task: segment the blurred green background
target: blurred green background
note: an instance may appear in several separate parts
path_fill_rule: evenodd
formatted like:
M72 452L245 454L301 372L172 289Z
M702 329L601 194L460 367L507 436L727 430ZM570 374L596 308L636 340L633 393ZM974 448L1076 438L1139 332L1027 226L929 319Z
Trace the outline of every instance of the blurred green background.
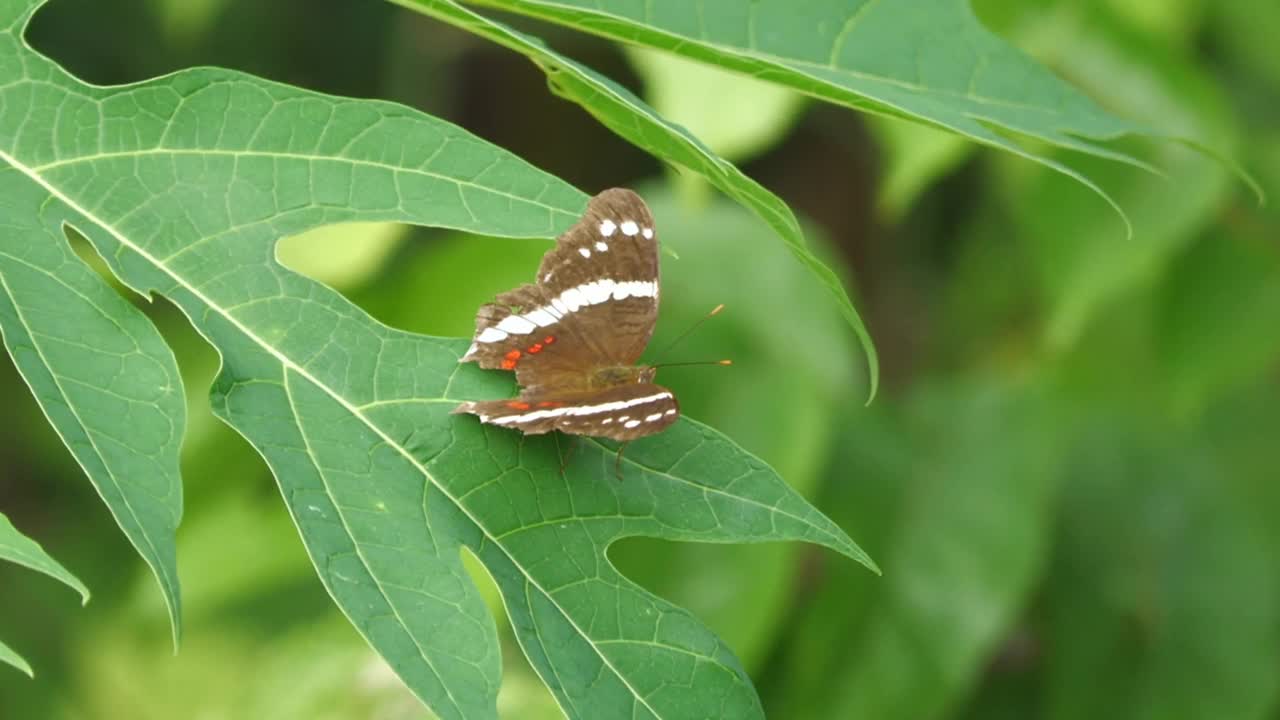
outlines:
M861 116L716 71L544 26L532 28L558 48L628 85L787 200L805 219L812 242L846 277L882 353L885 387L868 408L862 357L831 302L756 218L607 133L576 107L553 98L540 71L520 57L384 3L343 0L56 0L35 18L32 43L92 83L124 83L196 64L225 65L326 92L397 100L453 121L586 190L634 186L651 202L671 255L664 258L664 304L655 348L721 301L729 308L687 341L673 359L734 358L735 367L664 370L688 414L714 425L768 461L869 550L886 572L882 578L828 552L801 546L702 546L633 539L614 548L612 557L636 581L695 612L727 640L753 675L771 718L1197 718L1280 719L1280 209L1280 4L1269 0L978 0L974 8L988 25L1120 115L1205 141L1239 159L1274 199L1262 208L1222 165L1175 144L1139 146L1168 176L1060 153L1113 194L1132 217L1133 238L1099 197L1036 165L901 122ZM243 440L210 416L206 396L217 358L169 305L147 308L174 346L184 371L192 418L184 449L186 511L178 542L188 630L175 658L158 591L8 362L0 363L0 509L90 586L95 599L82 610L74 593L42 576L0 564L0 634L37 669L35 681L0 667L0 718L425 718L425 712L327 601L264 466ZM333 285L386 324L429 334L469 335L476 305L530 276L548 242L479 239L422 228L350 224L284 242L284 262ZM560 714L504 629L504 718L556 718Z

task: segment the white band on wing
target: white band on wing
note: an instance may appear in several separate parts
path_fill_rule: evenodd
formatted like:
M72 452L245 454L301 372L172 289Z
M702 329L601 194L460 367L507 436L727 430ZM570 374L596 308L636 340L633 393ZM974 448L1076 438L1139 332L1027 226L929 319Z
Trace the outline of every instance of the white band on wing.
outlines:
M567 289L547 305L522 314L514 314L506 317L496 325L485 329L475 338L478 343L500 342L513 334L522 335L533 333L537 328L552 325L565 315L577 311L581 308L633 297L657 298L658 286L656 281L635 280L627 281L617 281L605 278Z
M593 405L567 406L513 415L489 418L481 417L483 421L495 424L505 424L521 422L529 422L546 418L565 416L579 416L606 413L673 397L668 391L648 396ZM647 420L652 421L662 417L661 412L648 416Z

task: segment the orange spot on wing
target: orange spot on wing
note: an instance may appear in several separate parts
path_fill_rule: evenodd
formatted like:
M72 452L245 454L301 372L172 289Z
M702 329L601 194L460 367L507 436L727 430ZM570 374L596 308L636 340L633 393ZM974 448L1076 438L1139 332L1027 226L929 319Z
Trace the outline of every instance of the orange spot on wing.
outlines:
M543 345L548 345L553 344L556 340L555 336L551 335L545 337L543 341Z
M516 361L522 354L520 350L510 350L504 357L508 360Z
M542 401L536 404L539 407L560 407L564 405L564 402L548 401Z
M528 348L527 352L531 354L535 354L540 352L544 346L542 343L536 343Z
M502 369L510 370L514 369L517 361L506 359L501 362Z
M508 407L519 410L526 410L530 409L531 405L526 402L517 401L507 402Z

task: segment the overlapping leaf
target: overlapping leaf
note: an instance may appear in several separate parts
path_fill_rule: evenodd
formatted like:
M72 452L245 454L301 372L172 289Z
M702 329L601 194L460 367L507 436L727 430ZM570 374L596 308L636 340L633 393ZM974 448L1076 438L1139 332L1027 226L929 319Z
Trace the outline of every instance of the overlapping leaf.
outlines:
M799 623L791 683L784 698L791 718L907 718L948 716L975 682L992 649L1018 611L1038 576L1049 535L1056 462L1061 453L1061 420L1052 416L1043 380L1013 381L981 375L947 386L940 383L922 386L904 417L859 424L858 435L866 440L850 446L835 468L843 474L850 465L860 477L875 478L875 482L831 485L832 507L859 518L861 526L881 543L892 567L881 582L869 584L838 567ZM829 642L833 634L845 639L840 643ZM991 450L1002 443L1005 453Z
M1280 653L1274 641L1280 631L1280 581L1274 561L1274 534L1269 510L1276 505L1273 465L1246 467L1259 457L1274 462L1274 443L1253 432L1261 403L1237 403L1245 413L1222 418L1232 451L1251 450L1251 454L1215 456L1207 444L1170 426L1155 436L1124 420L1098 423L1079 443L1061 513L1063 519L1051 585L1048 619L1044 717L1065 720L1071 718L1167 718L1177 720L1273 717L1279 683L1274 672ZM1265 392L1258 397L1273 402L1274 393Z
M63 207L47 203L48 191L23 180L12 164L0 165L0 233L0 327L6 347L53 427L81 465L125 533L153 571L161 587L171 617L175 644L180 636L180 597L172 538L181 514L181 486L177 459L185 420L185 401L175 360L152 323L74 255L61 226L68 218ZM27 144L55 122L59 112L45 86L34 82L10 86L0 94L0 133L5 138L0 153L7 158L13 144ZM0 35L0 74L11 73L20 58L7 35Z
M555 445L545 438L518 442L511 433L447 414L459 398L500 397L508 381L456 362L466 342L421 337L383 327L328 288L283 268L273 258L276 239L316 226L346 221L401 221L507 236L552 236L575 220L585 203L584 194L455 127L394 104L337 99L218 69L192 70L123 88L87 87L26 47L19 36L39 0L0 0L0 189L11 224L3 248L61 246L64 222L84 234L118 278L138 293L163 295L177 305L223 357L212 400L216 412L250 441L268 461L323 582L347 616L403 679L442 718L492 718L500 668L493 620L460 563L463 548L480 558L496 581L523 648L570 718L760 716L755 691L727 647L689 614L645 592L619 575L603 554L611 542L630 535L722 542L804 539L868 562L843 532L787 487L771 469L712 430L689 420L628 450L623 484L612 480L613 449L586 441L563 476ZM97 338L75 316L45 313L35 334L84 332L85 354L119 337ZM172 529L150 514L142 519L170 552ZM122 370L97 367L83 382L106 387ZM128 316L102 301L103 315L117 321ZM161 349L139 350L154 362ZM117 512L122 500L103 494Z
M1100 143L1129 134L1153 134L1149 128L1116 117L987 30L975 18L967 0L885 1L819 0L797 4L791 0L713 1L642 3L629 0L471 0L474 4L522 13L622 41L654 47L743 72L854 109L896 116L950 130L973 140L1042 163L1090 187L1124 215L1119 206L1091 180L1054 159L1023 146L1015 136L1028 137L1092 155L1145 167L1140 159Z
M0 560L7 560L43 573L60 581L78 592L85 604L89 601L90 593L83 583L52 557L46 553L40 545L17 530L3 513L0 513ZM4 643L0 641L0 662L6 663L32 676L33 670L24 659Z

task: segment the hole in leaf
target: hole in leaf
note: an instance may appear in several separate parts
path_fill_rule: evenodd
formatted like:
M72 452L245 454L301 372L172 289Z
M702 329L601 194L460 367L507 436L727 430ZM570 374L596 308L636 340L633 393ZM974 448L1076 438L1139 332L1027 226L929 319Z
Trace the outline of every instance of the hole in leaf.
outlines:
M460 551L464 567L486 603L496 622L501 649L502 681L498 698L498 709L500 717L555 717L559 711L554 697L532 668L514 636L497 584L488 570L470 548L463 546Z
M406 237L408 226L396 223L359 222L319 227L298 235L282 238L276 245L276 257L279 262L294 271L339 290L357 287L372 279L391 257Z

